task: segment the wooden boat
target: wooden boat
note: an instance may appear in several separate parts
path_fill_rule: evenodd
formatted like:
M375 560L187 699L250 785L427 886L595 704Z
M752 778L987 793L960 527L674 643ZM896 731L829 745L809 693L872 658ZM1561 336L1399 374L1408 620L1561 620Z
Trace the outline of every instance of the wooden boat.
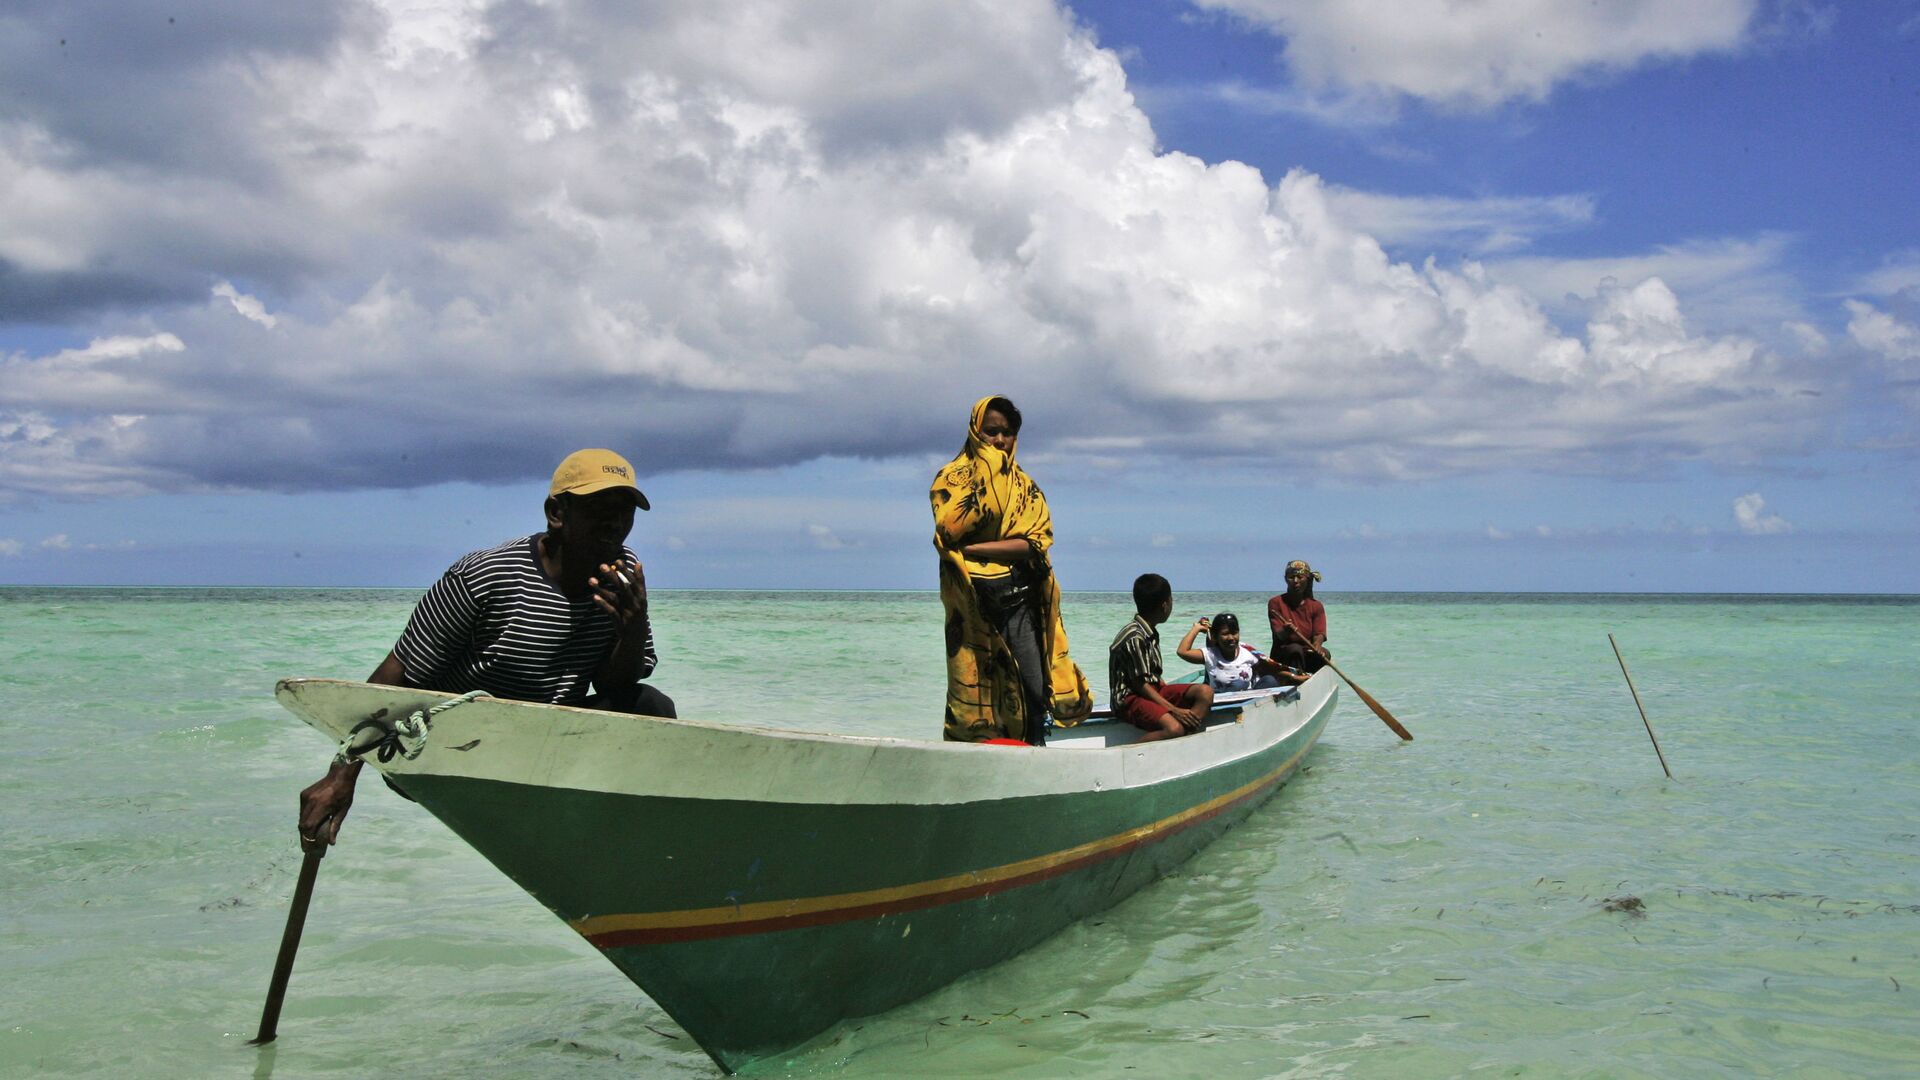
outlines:
M1246 815L1294 772L1320 735L1337 701L1333 675L1324 671L1298 688L1222 694L1205 731L1176 740L1137 746L1138 731L1107 719L1056 731L1043 749L835 735L643 717L487 698L458 703L435 716L418 758L366 759L608 957L670 1015L727 1071L795 1046L845 1019L879 1013L1029 948L1070 923L1113 904L1171 869ZM287 680L276 691L283 705L336 740L369 718L382 723L452 700L449 695L335 680Z

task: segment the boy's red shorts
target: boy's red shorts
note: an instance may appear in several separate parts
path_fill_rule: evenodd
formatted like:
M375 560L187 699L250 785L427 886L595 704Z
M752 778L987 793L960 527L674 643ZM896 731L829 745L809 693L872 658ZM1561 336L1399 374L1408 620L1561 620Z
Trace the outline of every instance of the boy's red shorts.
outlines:
M1169 710L1140 694L1130 695L1120 709L1119 716L1135 727L1150 731L1160 730L1160 719ZM1162 683L1154 684L1154 689L1167 701L1174 706L1184 708L1189 706L1191 697L1198 688L1198 683Z

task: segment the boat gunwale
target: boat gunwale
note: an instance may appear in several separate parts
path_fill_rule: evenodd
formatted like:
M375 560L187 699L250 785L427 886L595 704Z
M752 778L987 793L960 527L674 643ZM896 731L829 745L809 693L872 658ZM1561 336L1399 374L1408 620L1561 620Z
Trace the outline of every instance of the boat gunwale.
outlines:
M901 746L982 749L1004 749L985 743L829 732L787 728L750 722L738 723L667 717L489 696L480 698L537 710L615 718L621 720L733 733L748 732L807 740ZM289 699L306 687L326 688L335 687L362 688L431 696L442 703L462 696L452 692L325 677L290 677L276 681L275 699L306 721L306 715L289 703ZM1295 700L1286 691L1300 688L1298 687L1231 692L1236 696L1214 706L1216 715L1230 707L1234 712L1262 701ZM1078 724L1052 728L1058 738L1062 733L1125 724L1108 709L1097 709L1089 719Z
M420 758L370 762L381 771L399 778L421 773L621 794L681 796L775 802L883 802L943 804L1076 791L1135 789L1212 770L1245 759L1287 739L1337 702L1337 688L1329 682L1307 694L1308 683L1298 696L1263 695L1240 710L1238 718L1216 721L1195 736L1158 743L1099 746L1021 748L887 736L847 735L678 718L650 717L551 704L484 698L436 717L435 738ZM339 739L366 711L342 712L338 695L387 694L386 712L416 709L458 696L441 692L333 679L286 679L275 688L281 703L318 730ZM602 754L581 754L579 738L603 738L610 744ZM614 771L606 759L619 756L648 765ZM969 755L992 755L997 765L984 773ZM491 741L490 752L453 753Z

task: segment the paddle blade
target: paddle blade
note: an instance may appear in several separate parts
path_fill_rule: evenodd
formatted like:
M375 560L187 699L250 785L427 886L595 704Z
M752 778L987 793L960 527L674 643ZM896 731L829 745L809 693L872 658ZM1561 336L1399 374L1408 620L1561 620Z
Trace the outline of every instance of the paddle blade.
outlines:
M1363 689L1349 682L1350 686L1358 697L1397 735L1403 740L1412 742L1413 736L1388 710Z
M1367 692L1356 684L1327 657L1322 651L1321 656L1326 663L1370 709L1379 718L1398 736L1404 741L1413 741L1413 736L1391 713Z

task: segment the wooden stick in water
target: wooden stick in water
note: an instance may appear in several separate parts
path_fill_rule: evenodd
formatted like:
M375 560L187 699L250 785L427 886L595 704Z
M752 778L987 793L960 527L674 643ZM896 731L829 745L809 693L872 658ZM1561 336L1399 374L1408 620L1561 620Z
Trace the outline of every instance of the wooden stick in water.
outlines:
M327 844L324 840L303 837L301 841L304 855L280 949L272 975L258 1034L248 1045L263 1045L273 1041L277 1034L277 1022L303 929L321 859L325 856Z
M1634 700L1663 769L1668 779L1672 779L1672 774L1665 761L1663 753L1652 729L1638 694L1613 635L1609 632L1608 637Z

